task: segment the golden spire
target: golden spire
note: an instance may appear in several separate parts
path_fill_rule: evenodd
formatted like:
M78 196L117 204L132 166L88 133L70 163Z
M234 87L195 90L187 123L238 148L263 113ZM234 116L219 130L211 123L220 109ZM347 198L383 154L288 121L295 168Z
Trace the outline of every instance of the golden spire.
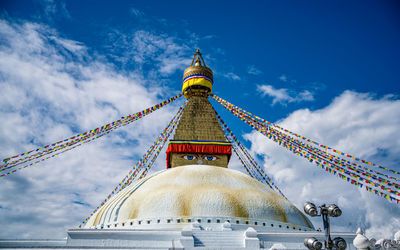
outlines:
M227 167L231 154L231 144L227 142L223 131L212 106L209 101L208 97L212 89L213 75L212 70L207 67L198 49L194 55L191 65L184 71L182 92L186 92L185 96L188 100L178 124L173 138L169 143L167 151L167 167L171 168L188 165L210 165L222 167Z
M184 71L183 78L183 83L182 92L185 92L189 90L195 90L199 89L206 90L207 93L210 94L212 90L213 80L213 73L211 69L207 67L201 54L198 48L194 54L193 59L190 66ZM190 94L187 94L185 96L189 98Z

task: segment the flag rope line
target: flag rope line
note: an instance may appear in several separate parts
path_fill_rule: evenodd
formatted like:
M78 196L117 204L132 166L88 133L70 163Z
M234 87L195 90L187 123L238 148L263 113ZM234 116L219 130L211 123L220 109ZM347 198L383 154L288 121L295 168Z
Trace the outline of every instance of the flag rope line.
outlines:
M370 185L377 186L382 189L390 193L393 193L400 197L400 193L385 186L370 180L368 180L357 175L357 172L355 173L345 169L341 166L336 163L337 162L332 162L331 160L324 158L314 152L306 151L306 149L295 142L292 142L285 138L285 136L275 134L277 137L284 140L283 145L284 147L288 148L292 148L297 151L301 154L305 155L309 160L321 162L328 167L333 168L340 172L352 180L357 181L353 179L362 180L365 184L365 185L369 184Z
M106 134L110 133L112 131L108 131L103 134L101 134L95 137L73 146L62 151L56 153L49 156L33 162L29 164L17 168L9 172L0 175L0 178L14 173L20 170L37 164L41 162L54 157L58 155L71 150L84 144L99 138Z
M246 114L267 125L268 126L272 126L301 139L328 150L330 150L337 154L344 156L363 163L367 165L376 167L396 174L400 174L400 172L387 168L359 158L345 153L330 147L321 144L317 142L300 135L289 130L283 128L278 125L261 118L237 106L213 94L209 95L216 100L216 101L229 110L229 108L233 108L237 109ZM383 175L385 174L379 173Z
M247 119L251 119L248 124L254 124L257 126L261 126L261 131L269 130L275 134L278 134L278 137L294 143L298 146L316 156L316 157L323 158L323 160L328 161L331 163L334 162L334 165L344 167L348 169L349 171L357 173L367 177L368 179L372 179L374 181L382 182L387 185L399 189L400 185L384 178L379 177L369 173L365 173L362 169L358 169L353 167L346 162L340 161L342 159L321 150L310 145L308 145L277 130L269 126L267 127L263 124L246 115L244 115ZM389 192L398 194L398 191L388 190ZM233 114L241 116L236 111L232 111ZM381 184L377 184L378 186Z
M29 163L21 167L19 168L0 175L2 177L16 172L21 169L34 165L40 162L53 157L60 153L68 151L87 142L97 139L120 127L125 126L137 120L142 118L163 107L181 97L184 94L182 93L167 100L142 111L121 118L121 119L89 131L82 133L61 141L51 144L17 155L1 160L5 164L0 165L0 172L9 170L25 163ZM30 164L30 162L37 159L41 159ZM67 149L57 153L56 152L66 148ZM30 155L33 151L38 153ZM44 158L43 157L50 154L51 156Z
M160 143L161 141L165 140L166 137L165 136L168 132L170 127L176 123L179 119L181 115L182 111L186 104L186 102L179 108L178 112L175 115L171 120L168 125L162 132L160 135L150 147L147 151L138 162L134 168L134 169L129 172L121 182L119 185L123 188L122 189L129 185L129 184L133 182L137 174L142 170L143 166L147 163L149 158ZM114 189L118 189L118 186ZM176 117L179 116L179 118Z
M15 159L25 155L45 149L47 149L38 153L34 154L34 156L39 156L39 157L43 154L51 151L51 149L58 148L72 142L72 143L79 140L83 140L87 138L104 132L105 131L112 130L119 127L126 125L147 115L160 108L172 102L177 99L183 95L183 93L178 95L158 104L134 114L131 114L113 122L89 131L76 135L64 140L59 141L55 143L44 146L24 153L7 158L1 161L8 163L6 164L0 165L0 169L6 166L11 166L16 163L20 162L20 161L25 159L29 159L30 156L21 159L15 160Z
M221 119L220 118L220 123L223 129L224 134L227 139L232 145L233 149L235 153L238 157L240 161L245 168L247 173L252 177L256 179L261 182L265 182L271 189L274 189L269 181L265 179L259 171L255 171L255 169L251 167L253 164L245 154L237 142L237 139L232 136L234 136L226 127L222 125Z
M254 121L258 124L262 124L260 125L265 126L272 128L268 124L260 122L250 115L248 114L252 114L246 111L248 113L244 113L241 108L238 107L220 98L216 101L224 106L224 107L237 116L242 120L242 116L249 118ZM304 145L320 152L323 152L329 155L329 157L333 157L337 159L342 163L350 167L350 165L360 168L364 170L372 173L372 172L385 177L392 180L398 181L400 180L396 178L370 169L344 159L332 154L330 154L312 146L307 144L304 144ZM374 177L379 179L380 177L371 174L373 179ZM237 114L234 113L237 112ZM366 175L368 175L367 172Z
M384 192L385 192L399 196L398 187L399 186L395 183L385 181L386 185L393 186L398 190L393 190L377 182L382 182L382 178L377 180L373 178L374 181L368 180L366 178L350 172L344 169L337 163L332 163L329 157L334 156L326 152L323 152L330 156L324 156L318 155L311 145L307 145L307 150L300 146L301 142L295 138L291 138L290 136L279 131L264 123L255 120L247 114L241 111L241 109L231 104L225 106L221 99L216 101L219 103L241 120L269 138L270 139L294 153L305 158L319 166L325 170L336 175L335 169L339 172L338 177L351 183L352 184L362 188L363 184L355 180L355 179L363 181L365 184L364 186L366 190L381 196L388 200L397 202L398 204L400 200ZM367 185L379 187L383 192L374 188ZM354 169L354 168L349 170L356 171L360 169ZM365 176L365 172L360 174ZM295 141L298 145L294 144ZM317 149L321 152L324 151ZM369 178L372 178L370 174ZM229 102L225 102L225 104Z
M143 170L143 171L138 180L144 178L149 170L152 166L165 144L171 134L175 129L178 122L182 114L183 110L186 105L187 101L180 107L178 111L170 121L167 126L156 139L146 152L135 165L133 168L112 191L91 213L79 226L81 229L93 215L109 200L132 183L134 182L139 173ZM153 156L149 163L148 161L152 154Z
M330 162L331 163L337 166L340 166L343 170L347 171L346 170L356 174L357 175L359 174L371 180L386 184L387 185L399 189L400 185L395 182L365 172L361 169L358 169L353 167L347 163L339 160L341 159L337 159L331 155L328 154L328 155L324 152L319 150L319 149L314 150L310 150L308 146L309 145L307 145L280 132L271 128L267 128L271 131L276 134L280 134L278 136L288 142L293 143L298 147L308 152L317 157Z
M317 157L311 153L306 152L301 148L293 146L293 144L289 142L282 142L282 138L274 132L268 133L264 131L260 131L257 127L252 124L250 126L254 128L271 139L295 154L303 157L307 159L311 162L315 162L315 164L319 166L325 170L336 175L336 171L331 168L335 168L339 172L338 177L344 180L351 181L351 184L355 185L362 188L363 184L353 179L354 178L359 180L363 180L365 184L368 184L374 186L379 186L382 190L399 195L400 194L396 191L391 190L384 186L377 183L366 180L359 176L355 176L355 175L334 164L328 160ZM388 200L393 201L399 202L399 200L391 196L380 191L365 185L366 190L371 192L375 192L375 194L379 194ZM268 129L272 131L270 127ZM280 132L275 130L275 132Z
M242 163L243 166L245 166L244 162L236 151L241 151L246 157L250 163L251 167L256 170L256 172L261 177L263 181L259 180L259 181L264 182L273 190L277 191L280 195L286 199L288 199L287 198L279 188L275 185L273 181L265 172L262 168L254 159L243 145L233 133L232 131L227 125L216 111L214 108L214 111L224 131L225 135L231 143L233 142L234 147L234 152L235 152ZM235 145L240 148L238 149L240 150L235 149ZM255 178L254 175L253 178Z
M362 177L358 176L354 176L354 175L334 165L328 160L323 160L321 164L321 159L315 162L317 165L322 164L326 167L325 168L321 165L322 168L331 173L336 174L336 171L331 169L325 169L332 167L336 168L339 172L347 174L351 176L350 178L342 174L339 174L339 177L347 181L351 180L351 184L353 184L362 188L362 184L351 178L351 177L360 180L364 181L364 183L375 186L379 186L383 190L392 193L399 194L399 192L391 190L391 189L379 184L380 183L372 182L366 180ZM373 188L369 187L366 184L365 188L371 192L375 192L375 194L379 194L388 200L393 201L399 202L399 200L393 197ZM252 127L256 129L260 132L281 145L280 138L281 137L277 136L278 140L274 137L271 138L271 134L267 135L265 132L265 126L264 131L260 131L259 128L255 127L254 122L253 124L248 121L244 121ZM306 158L310 161L314 161L316 157L307 153L302 154L301 149L297 153L294 151L293 153L297 154ZM287 147L284 143L285 148L291 151L295 150L295 147ZM275 131L283 134L278 131L268 127L271 131ZM328 161L331 166L326 166ZM291 138L295 141L296 139ZM232 112L236 115L236 113Z

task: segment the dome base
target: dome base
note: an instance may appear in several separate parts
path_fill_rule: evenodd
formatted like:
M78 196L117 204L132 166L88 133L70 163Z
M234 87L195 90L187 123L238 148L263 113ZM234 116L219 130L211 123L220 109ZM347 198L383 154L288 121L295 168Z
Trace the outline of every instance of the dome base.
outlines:
M260 232L297 232L314 231L314 228L300 226L290 223L286 223L270 220L262 220L234 217L223 217L201 216L196 216L192 217L171 217L165 218L161 217L155 218L147 218L128 220L122 222L105 224L93 226L89 229L134 229L147 230L145 229L159 230L182 229L188 225L197 224L199 230L209 230L213 231L224 230L225 223L229 223L230 230L245 230L249 227L253 227Z

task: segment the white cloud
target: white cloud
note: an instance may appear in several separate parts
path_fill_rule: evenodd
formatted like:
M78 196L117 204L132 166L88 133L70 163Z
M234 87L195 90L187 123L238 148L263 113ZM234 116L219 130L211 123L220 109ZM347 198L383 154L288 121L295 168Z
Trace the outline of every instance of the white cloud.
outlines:
M257 85L257 90L262 93L260 94L263 96L269 96L273 98L272 102L272 106L273 105L277 103L284 104L295 102L309 101L313 101L314 99L313 93L307 90L304 90L300 92L291 91L285 88L277 89L275 88L271 85Z
M0 130L0 159L60 140L118 119L122 116L139 111L161 101L159 96L164 90L158 85L152 84L151 90L147 88L142 74L123 74L114 70L112 66L89 55L84 44L61 37L56 31L46 26L28 22L20 23L0 19L0 36L2 40L0 47ZM176 112L178 103L175 103L149 116L100 139L31 167L22 170L0 180L0 227L8 229L0 231L0 238L63 238L67 229L76 227L106 196L131 168ZM167 37L163 36L164 41L154 41L161 56L159 71L171 71L163 65L164 59L174 57L172 53L178 49Z
M287 82L288 81L288 77L285 75L281 75L279 78L279 80L284 81L282 82Z
M257 88L258 91L261 91L263 96L267 95L273 97L273 104L280 102L290 101L293 98L289 96L288 91L288 90L283 88L281 89L276 89L271 85L258 85Z
M318 204L329 203L336 203L343 209L342 217L332 219L331 223L335 231L356 231L357 227L365 228L367 236L392 238L394 233L400 230L400 206L389 202L366 191L341 180L336 176L330 174L313 164L277 145L258 133L254 132L245 136L252 142L251 151L263 156L265 161L264 166L268 174L274 178L277 184L287 196L297 207L302 208L304 202L310 200ZM386 97L375 99L369 94L363 94L347 91L338 97L328 106L320 110L312 111L305 109L295 111L286 118L277 123L283 127L324 144L348 153L390 168L399 171L400 153L400 100L396 100ZM316 227L323 227L319 217L312 220Z
M42 6L43 17L49 20L52 20L58 18L65 18L69 19L71 18L70 14L67 9L66 6L65 2L61 1L47 0L42 0L37 2Z
M304 90L300 92L299 91L298 96L295 97L295 101L313 101L314 99L314 98L313 94L309 91L308 90Z
M144 15L144 13L138 9L134 8L132 8L131 7L130 12L133 16L140 18L138 17L143 17Z
M224 73L224 77L225 77L232 80L240 80L241 78L239 76L232 72L230 72L225 74Z
M172 74L179 70L183 70L191 64L191 58L186 55L193 53L193 47L188 45L177 38L168 36L164 34L155 34L152 32L145 30L137 30L130 34L126 34L116 31L111 35L111 40L115 39L111 51L115 50L119 53L123 50L124 57L114 59L125 64L131 63L141 70L143 66L151 66L152 69L149 74L153 74L152 78L158 78L159 75L164 76Z
M82 50L84 50L86 49L84 45L83 47L83 44L79 42L61 38L56 36L53 36L48 38L53 39L56 43L60 45L60 48L65 49L76 54L78 54L82 53Z
M247 72L250 74L254 75L258 75L262 74L262 71L255 67L257 66L254 65L249 65L247 69Z

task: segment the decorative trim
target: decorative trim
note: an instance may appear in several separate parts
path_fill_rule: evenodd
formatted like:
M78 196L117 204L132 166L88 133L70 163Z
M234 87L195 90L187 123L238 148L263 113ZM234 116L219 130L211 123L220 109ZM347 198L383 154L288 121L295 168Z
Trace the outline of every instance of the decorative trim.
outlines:
M232 153L232 149L231 144L226 142L198 141L171 141L167 149L166 154L167 168L171 168L170 157L170 153L196 153L217 154L227 154L229 159Z
M230 142L222 141L212 141L194 140L171 140L170 139L169 144L189 144L206 145L218 145L231 146L231 144Z
M202 86L209 89L211 92L213 84L211 79L210 78L203 75L197 75L193 76L190 76L184 79L187 79L183 81L182 92L184 92L190 87L198 86Z
M194 78L204 78L212 83L213 83L213 82L212 78L205 76L206 75L194 74L196 75L191 75L186 77L186 78L183 79L183 83L184 83L188 80Z

